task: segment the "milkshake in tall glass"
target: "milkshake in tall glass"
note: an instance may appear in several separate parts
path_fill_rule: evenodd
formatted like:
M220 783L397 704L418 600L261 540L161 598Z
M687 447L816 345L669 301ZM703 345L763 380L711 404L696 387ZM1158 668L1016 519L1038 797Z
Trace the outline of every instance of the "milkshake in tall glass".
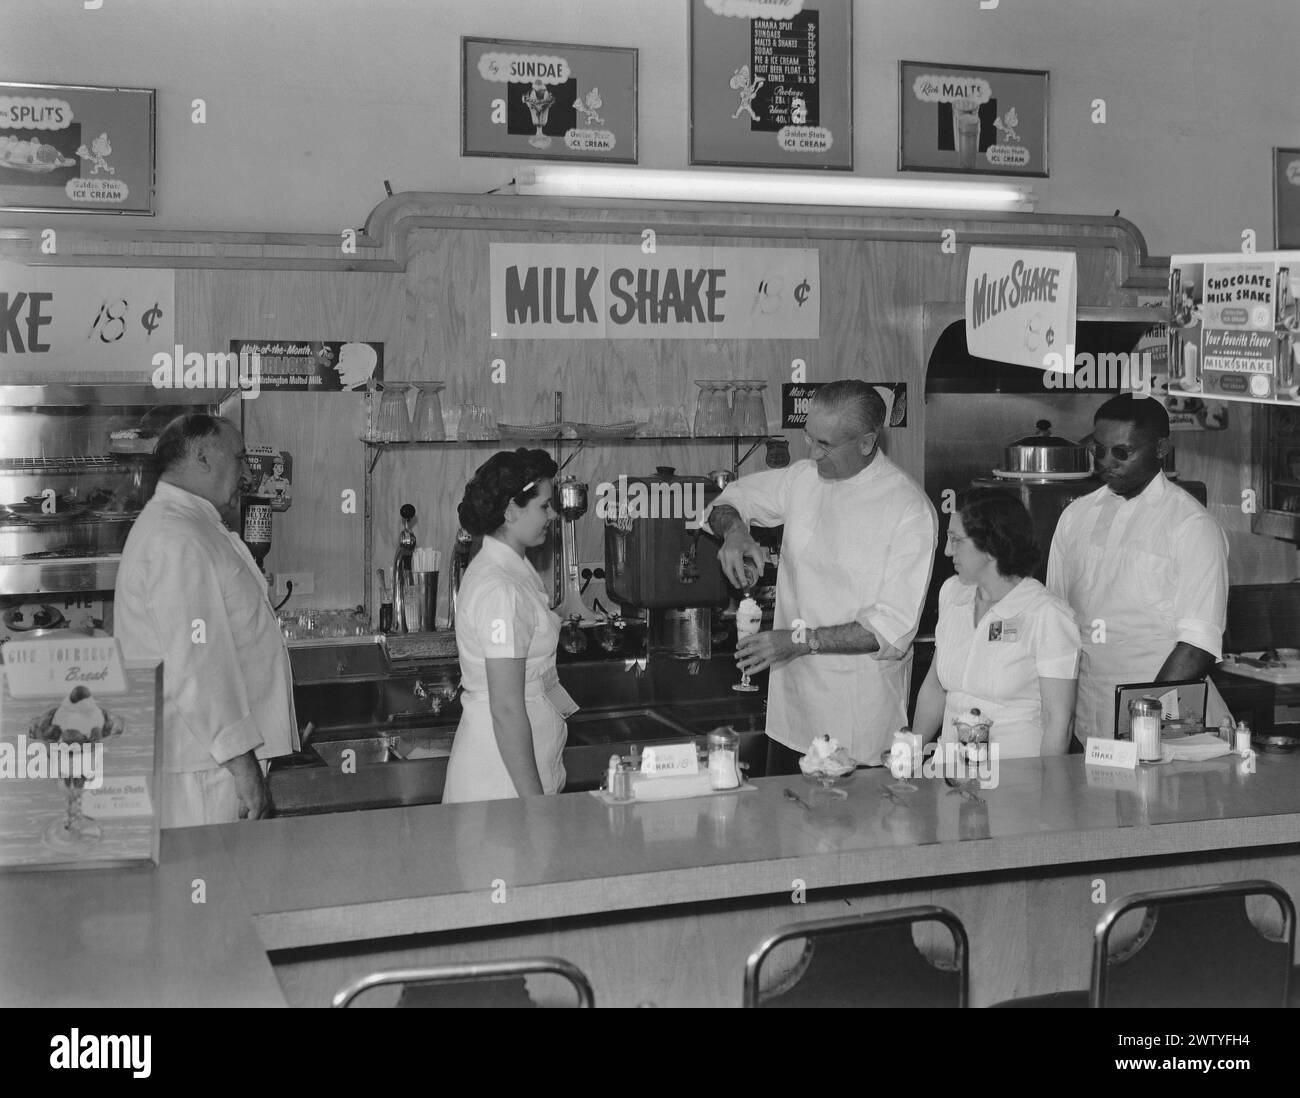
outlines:
M955 145L958 154L959 166L967 169L975 167L978 152L980 125L977 101L967 98L957 98L952 102L955 137Z

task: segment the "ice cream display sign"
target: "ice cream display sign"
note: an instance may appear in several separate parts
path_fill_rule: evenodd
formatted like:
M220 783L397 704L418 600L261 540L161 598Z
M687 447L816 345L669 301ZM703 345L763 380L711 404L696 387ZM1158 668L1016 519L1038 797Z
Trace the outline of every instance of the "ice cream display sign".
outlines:
M1071 252L972 247L969 254L965 293L966 342L972 356L1049 371L1073 374L1077 293L1076 256Z
M0 209L28 211L99 212L152 215L154 198L155 130L155 92L143 89L0 83Z
M1246 254L1238 253L1173 256L1171 263L1169 287L1168 390L1170 396L1282 404L1300 404L1300 261L1300 251Z
M161 756L160 723L162 669L159 663L123 663L114 638L67 635L7 643L0 692L0 868L98 867L158 860L158 821L155 812Z
M691 0L691 87L690 164L853 169L851 94L852 13L850 0Z
M536 43L462 37L462 155L496 156L618 163L637 163L637 49Z
M659 247L655 253L646 254L636 245L489 244L491 289L490 314L492 339L818 339L820 316L819 253L816 249L767 248Z
M1047 177L1047 155L1048 72L1035 70L1010 70L905 61L900 62L900 170L912 170Z

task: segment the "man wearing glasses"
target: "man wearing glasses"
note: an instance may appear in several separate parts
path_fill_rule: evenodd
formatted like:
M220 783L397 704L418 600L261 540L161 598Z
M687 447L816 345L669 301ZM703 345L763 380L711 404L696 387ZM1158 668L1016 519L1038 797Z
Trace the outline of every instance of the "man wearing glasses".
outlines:
M1228 589L1227 540L1221 528L1198 501L1166 479L1160 465L1169 448L1170 425L1166 410L1158 399L1123 394L1107 401L1095 412L1092 454L1104 487L1067 506L1056 528L1050 551L1047 587L1073 608L1083 643L1074 729L1078 751L1089 735L1113 739L1115 687L1122 683L1179 681L1204 678L1221 657ZM1205 723L1213 728L1229 711L1211 682Z
M885 417L885 404L870 385L857 379L826 383L813 398L805 426L810 457L782 469L751 474L728 486L703 517L705 526L723 539L719 562L732 585L747 590L763 567L763 552L748 532L751 524L785 527L772 630L740 641L736 663L749 674L771 668L767 712L768 774L797 773L797 759L818 735L831 734L861 763L879 764L895 730L905 725L912 643L928 584L937 542L937 515L921 488L878 449Z

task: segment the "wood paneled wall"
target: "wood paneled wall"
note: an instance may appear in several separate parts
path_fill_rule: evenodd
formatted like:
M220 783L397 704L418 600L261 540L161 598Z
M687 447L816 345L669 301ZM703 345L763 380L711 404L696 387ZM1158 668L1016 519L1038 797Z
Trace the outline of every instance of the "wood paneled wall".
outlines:
M486 403L507 423L553 419L553 393L563 391L565 418L594 422L644 415L656 403L682 404L692 416L697 378L765 379L769 419L778 416L780 384L789 381L792 359L803 358L811 381L852 377L909 383L909 425L890 433L885 449L912 476L923 479L927 307L953 308L962 301L966 250L976 244L1072 248L1078 252L1080 306L1123 307L1164 284L1166 264L1148 259L1138 230L1120 219L1021 215L926 216L778 207L734 207L682 204L646 209L629 204L407 193L387 199L372 213L356 254L341 255L336 238L185 233L61 234L61 256L41 257L33 234L15 230L0 234L0 254L35 264L177 266L177 335L188 349L223 350L231 338L382 339L388 379L445 379L444 403ZM637 243L645 227L655 228L660 246L687 245L816 247L820 252L821 337L817 340L493 341L489 333L489 242ZM247 442L287 448L294 456L294 503L275 523L268 569L315 573L315 593L303 601L322 607L355 606L374 577L362 576L363 398L360 394L268 394L243 402ZM375 468L375 566L391 563L400 504L415 504L419 542L448 552L456 529L455 506L470 474L496 447L482 444L385 452ZM667 443L590 443L566 470L592 486L668 465L695 474L732 464L730 444L683 441ZM600 523L591 515L580 524L579 555L595 561L603 555ZM489 373L494 358L506 361L506 383L493 384ZM949 227L957 231L957 253L942 250L940 232ZM342 492L357 492L357 514L343 513ZM804 456L798 433L789 433L794 458ZM763 468L761 449L741 471Z

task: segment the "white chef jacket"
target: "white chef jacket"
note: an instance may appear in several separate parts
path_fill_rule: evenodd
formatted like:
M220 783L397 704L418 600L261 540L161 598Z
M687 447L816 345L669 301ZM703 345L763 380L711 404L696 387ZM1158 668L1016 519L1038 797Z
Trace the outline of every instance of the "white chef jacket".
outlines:
M954 575L940 587L935 660L939 684L947 692L941 739L956 741L954 718L973 706L991 720L990 742L998 746L1000 759L1040 756L1044 730L1039 678L1076 679L1080 642L1071 607L1053 595L1036 579L1026 577L989 609L977 624L974 619L975 584L964 584Z
M823 480L813 460L801 460L783 469L755 473L731 483L712 504L732 506L748 525L785 526L777 584L773 627L788 630L798 618L811 629L856 621L877 637L882 649L872 654L821 653L801 656L770 669L766 734L786 746L805 753L816 735L832 734L862 763L879 764L894 732L905 724L911 665L911 645L927 589L937 543L938 517L921 488L879 451L871 464L848 480Z
M280 627L269 601L264 578L244 543L224 526L215 507L208 500L161 481L128 535L119 568L114 601L114 631L126 657L163 659L163 770L172 774L212 769L252 749L261 760L289 754L299 749L290 660Z
M1140 494L1128 501L1104 487L1069 504L1056 527L1049 558L1048 589L1072 607L1082 639L1075 735L1082 743L1090 735L1113 739L1115 687L1123 683L1151 682L1177 642L1188 642L1220 659L1228 590L1227 539L1219 525L1191 495L1158 473ZM1229 711L1210 682L1206 723L1215 726Z
M455 734L442 801L446 803L509 798L519 796L497 746L489 701L486 659L526 658L524 691L526 711L533 735L534 755L544 794L558 793L566 783L563 755L568 730L563 716L546 694L559 688L555 665L561 619L551 611L542 580L531 563L490 534L465 572L457 601L456 636L462 683L462 717Z

